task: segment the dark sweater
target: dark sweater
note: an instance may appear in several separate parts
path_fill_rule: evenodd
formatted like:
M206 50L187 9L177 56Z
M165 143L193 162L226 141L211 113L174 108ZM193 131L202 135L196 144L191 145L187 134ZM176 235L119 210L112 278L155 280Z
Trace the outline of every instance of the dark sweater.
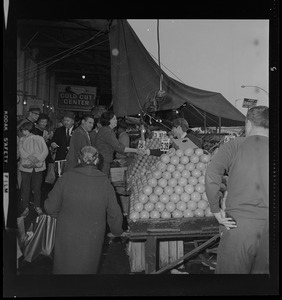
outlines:
M206 192L212 213L220 212L219 205L220 201L218 193L224 172L227 171L228 175L226 207L226 212L235 219L240 218L266 219L268 214L269 200L269 138L264 136L255 135L247 137L239 137L222 145L217 153L213 158L206 171L205 180Z

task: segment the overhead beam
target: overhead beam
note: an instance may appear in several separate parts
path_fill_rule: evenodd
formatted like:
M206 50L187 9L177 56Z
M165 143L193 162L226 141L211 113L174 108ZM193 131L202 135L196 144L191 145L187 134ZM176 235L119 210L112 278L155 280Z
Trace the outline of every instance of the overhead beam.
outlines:
M89 31L98 32L104 29L107 30L108 22L105 20L104 24L102 18L99 23L94 20L89 19L89 22L84 24L78 24L80 23L87 20L75 19L70 19L69 21L65 21L43 20L39 20L34 19L30 20L19 20L18 22L19 28L23 26L27 27L28 26L32 28L35 26L38 28L42 27L45 28L50 28L72 30ZM88 23L92 21L92 25ZM73 22L76 21L78 22Z

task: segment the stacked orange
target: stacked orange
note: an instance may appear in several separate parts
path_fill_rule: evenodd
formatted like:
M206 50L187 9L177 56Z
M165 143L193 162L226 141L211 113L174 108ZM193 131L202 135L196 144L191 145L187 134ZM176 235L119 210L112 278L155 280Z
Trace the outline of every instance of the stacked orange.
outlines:
M139 176L135 176L132 182L133 191L130 197L130 213L129 217L131 220L146 219L156 219L161 218L163 219L189 217L209 217L214 215L211 213L205 190L205 174L207 166L211 159L210 154L204 153L203 149L198 148L196 149L189 148L184 151L180 149L176 150L172 148L165 154L161 155L159 161L139 174Z

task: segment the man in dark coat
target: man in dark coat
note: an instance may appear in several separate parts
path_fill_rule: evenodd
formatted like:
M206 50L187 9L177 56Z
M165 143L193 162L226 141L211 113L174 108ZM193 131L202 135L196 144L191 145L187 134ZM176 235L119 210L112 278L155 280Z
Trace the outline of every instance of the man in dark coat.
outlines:
M96 165L98 162L98 152L93 146L86 146L81 149L81 158L82 163L69 171L65 172L61 178L59 178L45 203L45 208L46 212L57 219L56 236L54 252L53 274L96 274L99 264L101 253L106 231L107 222L112 234L116 236L123 234L122 225L123 218L122 213L117 201L114 189L106 175L97 169Z
M56 150L55 161L64 160L65 160L69 149L70 139L74 130L75 130L74 122L75 118L75 114L73 112L67 111L69 112L66 112L63 118L63 126L56 129L53 137L51 141L51 147Z
M85 114L82 118L81 125L76 129L71 138L70 143L69 151L66 157L66 162L64 170L64 172L74 167L79 163L79 159L80 151L84 146L91 146L92 145L92 141L89 134L91 131L94 125L94 116L90 114Z

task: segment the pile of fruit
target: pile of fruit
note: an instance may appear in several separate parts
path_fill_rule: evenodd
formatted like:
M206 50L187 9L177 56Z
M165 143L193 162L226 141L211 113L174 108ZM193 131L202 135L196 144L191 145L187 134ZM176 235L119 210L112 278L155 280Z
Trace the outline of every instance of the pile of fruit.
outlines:
M130 212L129 217L131 220L146 219L164 219L188 217L209 217L214 215L211 213L205 190L205 174L206 168L211 158L210 154L205 153L204 150L199 148L195 149L189 148L184 151L180 149L176 150L172 148L166 153L159 156L159 161L154 164L150 167L145 169L138 176L138 171L132 178L132 191L130 197Z
M139 155L135 155L134 159L133 160L130 165L127 169L127 178L128 186L131 188L134 181L141 176L143 176L146 172L150 170L150 168L160 160L160 158L161 157L144 155L144 156ZM159 149L161 141L157 138L154 138L150 139L146 139L145 143L145 147L151 149Z

